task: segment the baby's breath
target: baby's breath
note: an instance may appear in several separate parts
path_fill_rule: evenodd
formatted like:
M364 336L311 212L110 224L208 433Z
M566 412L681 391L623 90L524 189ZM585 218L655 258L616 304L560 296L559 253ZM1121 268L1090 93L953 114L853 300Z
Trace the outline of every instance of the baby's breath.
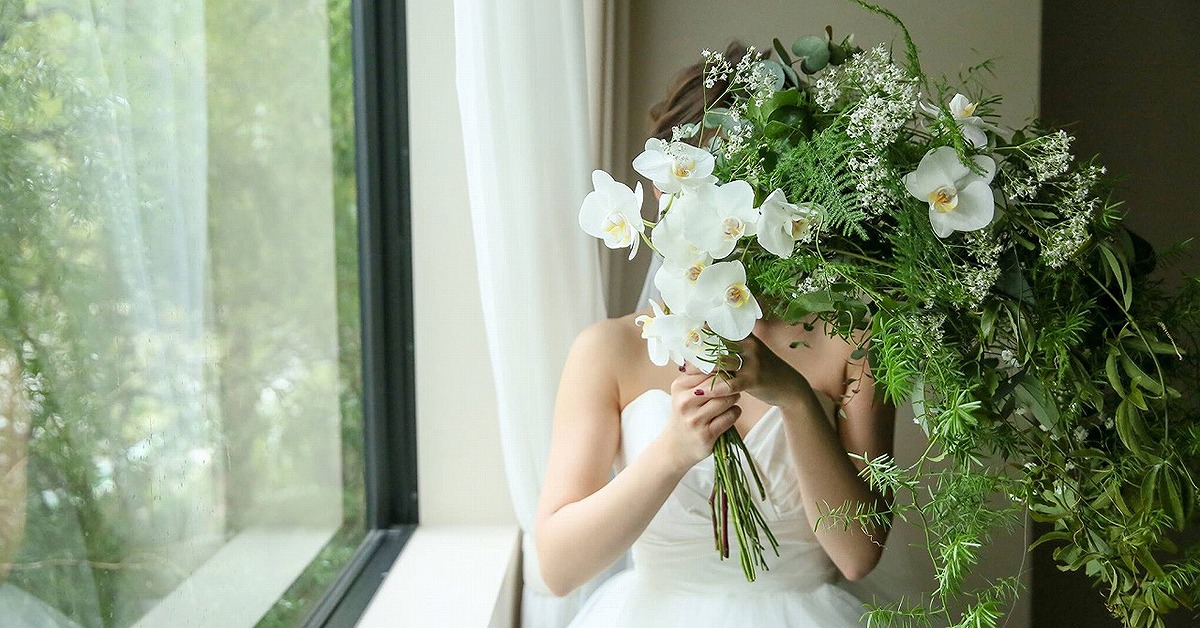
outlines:
M861 208L870 214L878 214L887 208L892 207L897 200L894 190L894 183L898 178L898 173L878 154L872 151L864 150L850 155L847 160L847 168L856 175L855 189L858 194L858 202Z
M918 91L916 81L901 68L892 62L887 47L879 45L867 52L855 56L842 67L829 69L813 84L814 100L823 111L832 111L840 100L849 100L847 135L878 145L893 142L898 131L913 118L917 104Z

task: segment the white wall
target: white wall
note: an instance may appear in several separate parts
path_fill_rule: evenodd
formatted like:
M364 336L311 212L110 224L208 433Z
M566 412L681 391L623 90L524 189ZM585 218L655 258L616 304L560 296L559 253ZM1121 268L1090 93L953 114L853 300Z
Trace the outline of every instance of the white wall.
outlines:
M453 2L407 1L407 20L412 192L419 496L421 524L515 523L501 456L492 374L483 324L466 185L463 145L455 88Z

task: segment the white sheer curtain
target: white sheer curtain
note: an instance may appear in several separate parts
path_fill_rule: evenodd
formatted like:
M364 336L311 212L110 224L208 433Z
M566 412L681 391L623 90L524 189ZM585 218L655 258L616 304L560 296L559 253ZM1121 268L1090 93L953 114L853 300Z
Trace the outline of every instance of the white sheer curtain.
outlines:
M132 622L163 593L145 594L151 583L167 591L201 562L224 534L219 515L224 489L209 470L194 463L198 449L216 441L205 410L203 354L206 277L207 184L204 7L202 1L167 4L152 0L113 3L70 0L47 6L30 2L16 12L5 7L0 74L14 71L13 41L26 41L32 62L27 84L4 85L17 95L44 82L44 118L17 109L14 152L47 157L31 177L27 197L0 185L0 205L22 214L22 222L3 220L0 237L21 239L33 254L22 260L4 259L0 284L29 307L6 310L0 327L7 341L22 337L20 366L8 359L13 350L0 344L1 377L23 381L21 422L2 421L28 446L17 491L1 496L0 513L20 498L22 523L14 540L20 552L0 559L21 565L0 579L0 618L0 624L69 627ZM24 273L41 274L41 282L21 281ZM166 567L142 567L148 556Z
M567 624L594 586L586 586L565 598L552 598L540 578L532 536L533 520L548 449L554 399L561 368L571 342L580 330L605 315L596 246L577 226L577 207L588 191L593 159L589 120L583 4L556 0L455 0L457 76L480 285L496 386L502 443L509 485L524 540L524 584L522 620L525 627L554 628Z

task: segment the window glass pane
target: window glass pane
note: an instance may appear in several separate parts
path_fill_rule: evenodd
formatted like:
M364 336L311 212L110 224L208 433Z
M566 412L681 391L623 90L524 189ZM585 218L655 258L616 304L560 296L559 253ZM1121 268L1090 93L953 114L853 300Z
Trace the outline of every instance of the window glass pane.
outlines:
M362 435L349 0L14 0L0 3L0 624L7 626L291 626L299 623L340 571L364 535Z

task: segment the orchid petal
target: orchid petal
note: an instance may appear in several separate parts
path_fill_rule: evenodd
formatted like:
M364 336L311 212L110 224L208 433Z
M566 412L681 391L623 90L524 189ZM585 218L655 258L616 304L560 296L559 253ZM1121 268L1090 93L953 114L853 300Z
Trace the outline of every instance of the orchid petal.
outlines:
M952 115L956 120L965 117L967 107L969 107L972 103L965 95L958 93L948 102L948 107Z
M971 171L959 181L957 187L964 188L971 183L977 181L986 184L990 184L994 178L997 170L996 162L990 157L982 155L975 155L972 160L985 172L982 176Z
M767 251L782 258L790 258L794 251L795 243L789 232L784 229L783 225L764 225L760 223L757 236L760 244Z
M960 122L963 138L967 143L976 148L982 148L986 147L988 143L986 135L983 130L974 124L965 120Z
M953 231L974 231L986 227L993 219L995 212L994 198L989 187L981 181L975 181L958 191L958 203L954 210L941 212L931 206L929 214L935 233L942 238L948 237Z
M737 283L745 284L746 280L745 268L741 261L734 261L714 263L703 271L695 282L697 291L709 296L708 301L714 303L722 301L726 290L730 285Z
M908 192L913 196L922 200L927 200L929 194L940 187L951 185L963 174L969 171L966 167L959 163L956 151L951 147L944 146L932 149L923 156L916 170L904 176L903 181Z

